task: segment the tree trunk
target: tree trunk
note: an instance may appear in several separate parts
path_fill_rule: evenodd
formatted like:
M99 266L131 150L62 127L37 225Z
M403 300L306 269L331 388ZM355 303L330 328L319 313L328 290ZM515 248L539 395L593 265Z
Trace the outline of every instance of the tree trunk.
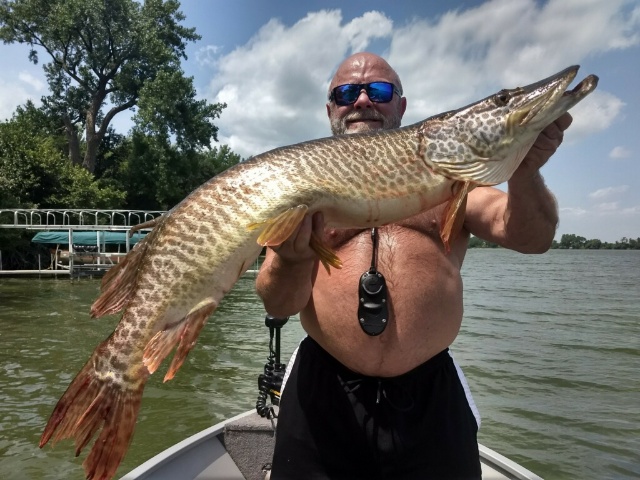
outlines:
M87 130L87 142L83 165L91 174L95 173L96 163L96 159L99 146L102 139L102 136L96 133L91 133Z
M97 151L102 137L96 130L96 118L98 114L100 106L104 97L103 89L95 94L91 104L86 114L86 125L85 129L86 141L86 148L83 165L92 175L95 171Z
M82 165L82 159L80 149L80 144L77 131L74 124L73 124L68 116L64 114L63 119L65 130L65 134L68 142L69 150L69 158L73 165Z

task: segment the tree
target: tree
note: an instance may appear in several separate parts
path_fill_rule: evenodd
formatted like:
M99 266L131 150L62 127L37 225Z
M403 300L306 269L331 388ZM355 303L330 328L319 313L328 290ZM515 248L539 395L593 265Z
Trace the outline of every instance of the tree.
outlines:
M584 248L589 249L601 249L603 244L601 240L599 239L591 239L585 242Z
M562 234L560 242L560 248L564 248L579 249L584 248L586 241L587 241L585 237L574 235L576 234Z
M66 160L59 147L60 138L49 131L50 120L31 104L27 104L26 108L19 108L12 119L0 124L0 208L117 208L124 201L124 192L95 180L92 175L80 166L72 164Z
M196 101L192 78L185 78L180 63L185 56L186 42L199 40L194 28L184 28L180 23L185 17L179 10L179 1L147 0L142 4L134 0L0 0L0 38L6 43L24 43L30 46L29 59L35 63L39 60L38 48L44 51L52 60L43 66L52 95L43 98L43 104L48 113L59 121L66 135L69 156L73 164L81 164L92 174L95 169L98 149L114 117L122 112L139 105L138 120L144 129L166 137L173 136L181 147L190 148L209 145L212 140L217 140L217 128L213 123L226 105Z
M103 179L112 179L115 185L121 186L127 193L125 208L155 210L168 210L182 200L193 190L212 177L241 161L241 157L233 152L226 146L205 150L180 152L177 147L155 136L146 135L138 129L134 129L132 135L113 151L111 157L114 161L104 173Z

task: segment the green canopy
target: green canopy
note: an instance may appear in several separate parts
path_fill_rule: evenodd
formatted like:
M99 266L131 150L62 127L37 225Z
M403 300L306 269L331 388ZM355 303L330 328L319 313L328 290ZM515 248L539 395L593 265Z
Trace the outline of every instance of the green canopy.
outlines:
M97 231L72 231L73 245L91 246L97 246L98 236L101 244L126 244L126 236L129 232ZM69 244L69 231L44 231L36 234L31 241L35 243L50 244ZM137 232L129 240L131 246L144 238L146 233Z

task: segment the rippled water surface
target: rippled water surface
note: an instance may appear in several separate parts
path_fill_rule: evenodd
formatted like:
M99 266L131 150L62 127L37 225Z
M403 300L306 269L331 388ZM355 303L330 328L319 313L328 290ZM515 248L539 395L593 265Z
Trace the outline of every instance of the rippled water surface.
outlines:
M452 350L465 371L483 419L480 441L548 479L640 478L640 286L640 251L553 251L541 256L526 256L507 251L470 249L463 270L465 286L465 322ZM39 450L37 444L43 427L58 398L87 359L93 348L113 330L118 318L89 319L89 306L98 294L99 280L0 278L0 479L82 479L81 460L73 458L73 446L68 442ZM204 329L196 346L174 380L162 385L162 375L154 375L146 389L133 442L119 471L120 475L170 445L229 416L254 407L257 391L257 379L268 354L268 330L264 326L264 313L254 292L253 277L247 275L239 282ZM283 329L283 348L286 359L304 333L295 317Z

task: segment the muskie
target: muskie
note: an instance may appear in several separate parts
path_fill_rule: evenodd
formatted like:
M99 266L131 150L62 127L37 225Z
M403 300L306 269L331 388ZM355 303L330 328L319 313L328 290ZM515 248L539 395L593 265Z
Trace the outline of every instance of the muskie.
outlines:
M231 168L201 186L158 221L154 229L129 254L103 277L101 294L90 309L93 318L125 310L114 332L94 352L57 404L40 439L40 446L67 438L74 438L77 456L96 434L98 436L83 464L88 479L109 479L114 475L130 443L146 381L175 347L177 348L164 379L172 379L193 347L205 322L245 270L255 261L263 246L275 246L287 239L307 214L322 210L327 227L364 228L396 222L447 201L441 235L445 250L464 213L466 194L477 186L496 185L509 179L541 131L595 89L598 78L591 74L570 91L566 90L578 72L578 66L572 66L553 76L523 88L503 90L469 106L434 116L422 122L394 130L326 138L272 150ZM338 257L316 236L311 242L325 268L342 266Z

